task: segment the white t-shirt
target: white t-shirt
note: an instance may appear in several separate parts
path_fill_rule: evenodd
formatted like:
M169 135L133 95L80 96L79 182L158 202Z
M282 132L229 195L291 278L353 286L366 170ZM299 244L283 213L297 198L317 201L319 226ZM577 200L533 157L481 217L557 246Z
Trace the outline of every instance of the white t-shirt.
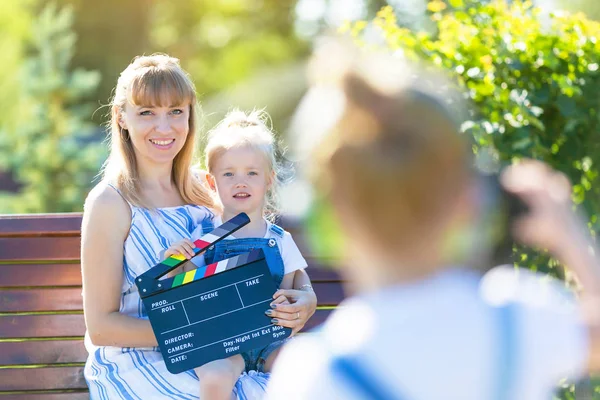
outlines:
M497 304L512 304L515 311L514 321L515 339L514 366L511 399L548 400L561 379L581 376L585 369L588 344L579 309L561 283L524 270L517 272L511 268L498 268L491 271L481 280L479 276L466 270L453 269L421 282L390 287L376 293L366 294L345 300L317 333L308 333L291 341L277 358L265 400L365 399L361 392L331 368L331 359L337 355L354 354L361 360L363 369L374 375L379 383L387 386L388 392L395 393L404 400L472 400L493 399L494 386L498 384L498 360L496 356L499 341Z
M278 226L273 224L270 222L265 220L267 227L264 237L266 239L274 239L276 242L283 260L284 268L284 275L307 267L307 263L293 239L291 234ZM199 267L205 265L204 258L199 256L192 259L192 262ZM193 231L192 236L193 240L200 238L202 232L200 227L197 231ZM214 226L216 227L222 224L220 217L215 216L214 221ZM225 238L225 240L230 240L237 239L234 235L230 235Z

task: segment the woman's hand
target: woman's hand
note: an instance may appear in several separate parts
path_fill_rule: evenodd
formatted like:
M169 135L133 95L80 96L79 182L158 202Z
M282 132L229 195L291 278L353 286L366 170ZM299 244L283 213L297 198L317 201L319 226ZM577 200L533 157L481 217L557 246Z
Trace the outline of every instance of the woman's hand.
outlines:
M301 329L302 329L310 317L316 312L317 300L315 293L311 290L299 290L287 289L289 290L280 289L273 296L274 300L271 304L272 310L268 310L266 314L271 317L274 324L292 329L292 335L295 335Z

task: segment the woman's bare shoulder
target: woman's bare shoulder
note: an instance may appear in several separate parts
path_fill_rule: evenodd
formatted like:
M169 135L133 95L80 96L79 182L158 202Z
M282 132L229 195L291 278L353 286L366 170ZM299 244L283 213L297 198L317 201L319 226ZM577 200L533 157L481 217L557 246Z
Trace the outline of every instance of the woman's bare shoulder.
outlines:
M128 230L131 213L131 210L128 204L119 192L113 187L104 182L100 182L91 190L86 199L84 206L84 221L91 221L96 227L111 226L115 228L121 227Z

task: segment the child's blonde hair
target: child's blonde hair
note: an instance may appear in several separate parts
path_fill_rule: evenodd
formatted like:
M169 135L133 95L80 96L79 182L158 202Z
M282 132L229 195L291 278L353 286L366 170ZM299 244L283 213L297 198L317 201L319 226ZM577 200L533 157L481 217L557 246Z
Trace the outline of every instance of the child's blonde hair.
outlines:
M263 110L254 110L249 113L236 109L227 114L224 119L215 126L208 134L208 139L205 151L205 169L212 174L216 160L227 151L233 148L249 147L258 151L265 157L272 180L265 198L264 217L273 222L279 213L279 188L285 179L284 174L289 172L278 160L283 154L271 126L270 116Z
M471 178L471 160L469 148L459 133L458 118L462 108L460 97L442 77L410 66L390 56L367 53L350 46L331 47L313 62L315 84L328 85L337 89L345 97L345 109L338 120L321 142L315 145L315 155L311 166L321 191L330 196L336 193L360 221L365 230L390 249L414 247L415 242L429 240L429 234L439 227L439 220L464 192ZM333 60L340 64L331 68Z

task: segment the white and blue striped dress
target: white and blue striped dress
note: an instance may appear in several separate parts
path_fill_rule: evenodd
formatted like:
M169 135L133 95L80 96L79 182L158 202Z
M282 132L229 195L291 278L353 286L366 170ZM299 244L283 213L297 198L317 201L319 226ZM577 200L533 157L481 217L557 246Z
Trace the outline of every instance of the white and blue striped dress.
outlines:
M89 354L85 367L84 375L89 387L91 399L134 399L138 400L155 399L199 399L199 381L195 373L190 371L175 375L168 372L162 356L157 347L145 348L125 348L93 345L86 333L85 344ZM120 312L133 317L147 319L134 279L161 261L160 256L173 242L189 237L198 226L202 226L203 234L213 229L213 213L204 207L189 205L177 207L161 208L153 211L133 206L130 232L124 244L123 272L124 276L120 306ZM232 393L232 399L255 399L262 398L267 381L267 374L251 373L240 376Z

